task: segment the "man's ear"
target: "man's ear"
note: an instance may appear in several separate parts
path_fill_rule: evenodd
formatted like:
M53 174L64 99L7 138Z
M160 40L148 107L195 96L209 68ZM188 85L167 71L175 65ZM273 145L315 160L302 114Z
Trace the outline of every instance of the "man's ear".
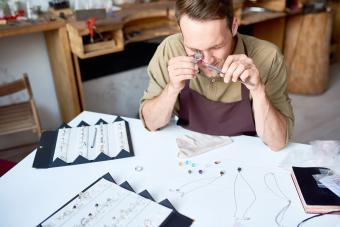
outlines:
M236 17L234 17L232 23L231 30L233 37L236 36L238 29L238 22Z

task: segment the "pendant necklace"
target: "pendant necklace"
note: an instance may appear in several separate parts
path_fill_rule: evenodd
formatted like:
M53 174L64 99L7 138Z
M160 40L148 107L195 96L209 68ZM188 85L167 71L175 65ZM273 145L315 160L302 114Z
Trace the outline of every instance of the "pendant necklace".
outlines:
M274 173L271 172L264 175L264 182L266 186L276 197L280 198L286 202L287 204L283 207L281 209L276 215L275 218L275 223L276 223L278 227L283 227L282 222L285 216L285 215L289 208L291 204L291 200L285 195L279 186L276 176ZM275 184L275 187L278 189L276 190L269 186L270 184L268 183L270 178L272 178ZM275 192L276 191L278 192Z
M237 223L240 221L247 221L251 219L250 217L246 216L247 212L251 209L255 202L257 198L254 190L252 187L242 174L241 172L243 168L239 167L237 169L237 174L234 181L234 199L235 207L234 214L235 222ZM236 188L237 182L239 177L244 181L250 190L252 194L253 198L249 205L248 206L245 210L241 217L238 217L238 204L237 199Z
M222 169L219 173L219 175L215 177L211 177L195 180L184 184L175 189L169 189L170 192L176 192L182 198L187 195L195 191L203 188L208 186L212 184L219 179L225 175L225 171L223 170Z

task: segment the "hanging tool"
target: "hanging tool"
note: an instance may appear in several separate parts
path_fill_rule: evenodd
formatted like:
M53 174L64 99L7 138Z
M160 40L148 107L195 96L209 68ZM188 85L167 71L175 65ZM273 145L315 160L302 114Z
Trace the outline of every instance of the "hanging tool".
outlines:
M87 27L89 31L90 38L90 42L93 43L94 43L94 38L95 32L99 36L101 40L105 40L104 39L101 33L97 32L96 29L96 25L95 27L96 22L96 18L94 17L90 17L92 18L89 18L86 22Z
M86 24L89 32L90 38L90 42L93 43L94 43L94 34L95 28L96 18L94 17L89 18L86 22Z

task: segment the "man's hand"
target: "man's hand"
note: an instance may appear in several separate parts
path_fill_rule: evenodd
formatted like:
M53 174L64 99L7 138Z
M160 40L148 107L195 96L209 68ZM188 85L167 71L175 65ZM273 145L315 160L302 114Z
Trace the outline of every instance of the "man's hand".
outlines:
M246 87L250 90L253 100L254 119L257 133L264 143L268 145L270 149L277 151L281 149L285 146L287 140L286 136L287 128L287 121L284 115L280 112L272 105L265 92L265 87L260 78L259 72L252 60L245 55L229 55L224 63L222 70L225 84L231 81L235 82L239 80L243 81Z
M184 56L178 56L180 57L175 57L170 59L168 63L168 69L170 80L169 85L174 91L179 93L184 87L185 85L185 80L194 79L198 71L198 67L197 64L193 63L193 59L192 57Z
M144 118L146 127L150 130L154 131L168 124L172 115L174 107L180 91L184 88L185 84L185 80L194 79L198 71L198 66L193 61L193 57L183 56L178 56L170 59L168 63L169 82L162 91L160 95L152 99L145 101L145 102L142 108L142 115Z
M251 91L255 91L256 90L263 85L260 78L258 69L257 68L253 62L252 59L243 54L240 55L229 55L223 65L222 69L224 80L225 83L229 83L231 81L236 82L239 80L243 81L248 89Z

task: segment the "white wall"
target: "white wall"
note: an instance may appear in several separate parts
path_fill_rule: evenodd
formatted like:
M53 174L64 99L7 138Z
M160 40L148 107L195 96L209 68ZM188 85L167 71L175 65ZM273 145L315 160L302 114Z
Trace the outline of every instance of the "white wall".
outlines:
M0 84L4 82L13 80L18 77L24 72L28 73L32 88L35 101L37 105L42 127L45 130L54 129L58 127L62 122L57 101L52 75L43 33L36 33L26 35L2 38L0 38ZM37 139L36 135L29 133L24 133L14 134L10 136L0 136L0 149L12 146L36 141ZM40 5L44 11L48 9L48 0L29 0L31 5L31 6ZM88 2L95 3L102 0L78 0L78 2L83 4L88 1ZM10 101L15 101L24 97L21 95L14 96ZM0 105L9 101L7 100L0 100ZM14 5L15 0L9 0L10 4ZM74 4L74 0L70 0L72 6ZM25 2L25 0L21 0L21 2Z
M14 77L19 77L24 72L28 73L29 79L31 83L34 98L38 109L38 113L40 117L42 128L45 130L54 129L60 125L62 121L56 96L54 84L50 65L47 50L43 33L34 33L26 35L10 37L0 38L0 83L14 79ZM22 144L31 140L27 138L22 138L23 136L13 134L12 136L0 137L0 149L11 145L12 144Z

